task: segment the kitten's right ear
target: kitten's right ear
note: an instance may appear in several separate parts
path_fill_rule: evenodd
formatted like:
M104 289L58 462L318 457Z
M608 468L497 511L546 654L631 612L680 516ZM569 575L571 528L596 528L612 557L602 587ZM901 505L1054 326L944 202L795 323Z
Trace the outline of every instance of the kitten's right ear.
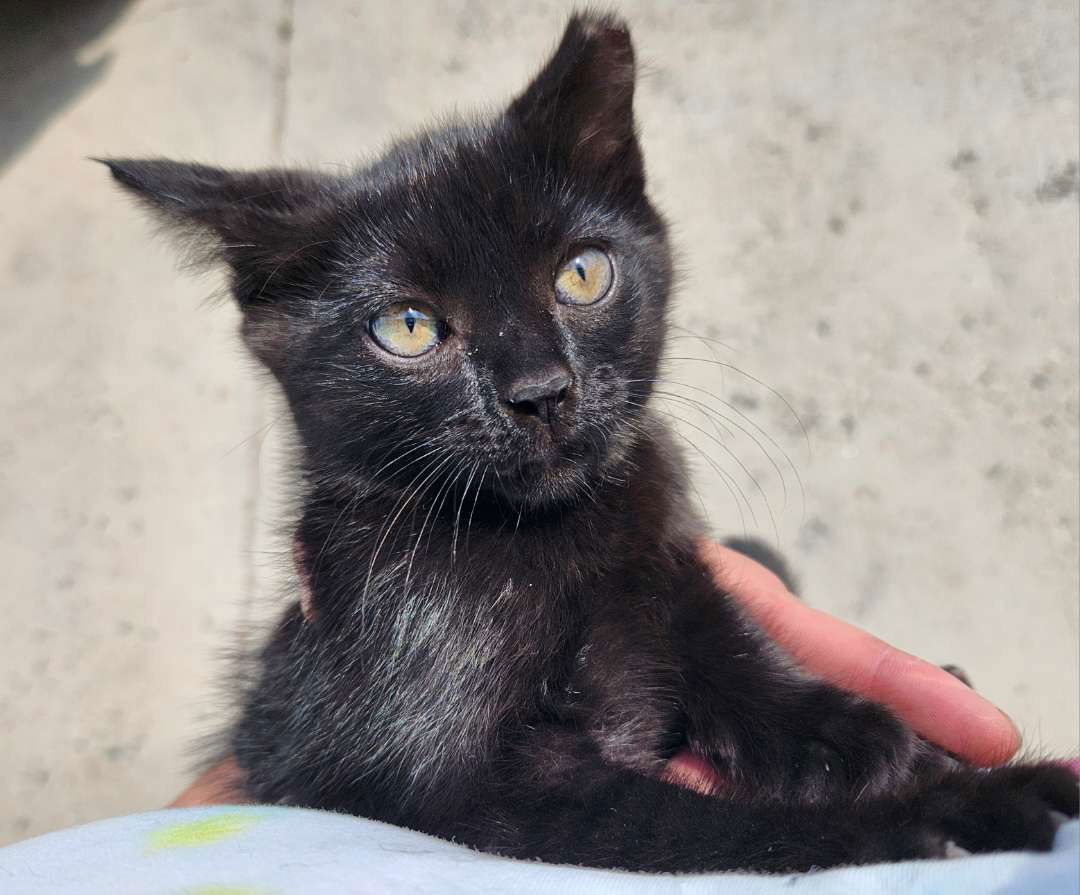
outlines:
M303 171L274 169L251 172L235 172L209 166L164 160L97 159L109 168L115 180L149 209L169 233L181 237L196 262L225 261L233 271L233 291L242 305L265 299L263 290L253 288L266 280L266 274L297 256L312 240L333 198L335 178Z

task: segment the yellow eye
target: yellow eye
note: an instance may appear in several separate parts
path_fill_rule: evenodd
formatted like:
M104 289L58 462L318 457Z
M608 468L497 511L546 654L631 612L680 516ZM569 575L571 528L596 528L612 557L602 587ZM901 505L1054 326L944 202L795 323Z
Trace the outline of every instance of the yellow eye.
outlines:
M591 248L584 250L567 262L559 271L555 279L556 298L562 303L572 305L590 305L602 299L610 290L614 277L613 265L608 255L599 249Z
M417 357L433 349L444 336L445 326L430 310L407 303L398 303L391 306L385 311L370 320L369 331L373 339L388 352L401 357Z

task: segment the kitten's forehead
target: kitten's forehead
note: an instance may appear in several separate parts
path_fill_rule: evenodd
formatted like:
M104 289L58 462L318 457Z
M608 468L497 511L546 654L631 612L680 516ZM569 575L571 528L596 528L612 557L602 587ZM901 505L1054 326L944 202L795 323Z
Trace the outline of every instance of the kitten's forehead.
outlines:
M459 124L423 134L394 145L386 156L365 172L364 180L388 219L398 218L421 225L427 218L450 219L454 225L466 224L480 231L496 216L503 225L513 220L536 227L543 217L566 211L575 193L574 184L558 158L545 159L525 138L499 119L495 123Z
M397 143L385 157L360 174L361 189L355 200L355 210L365 222L364 233L386 261L394 263L396 274L422 278L427 289L482 277L496 288L499 281L533 275L537 264L549 269L577 242L616 240L634 226L616 200L573 174L556 157L548 158L503 119L493 123L457 124Z

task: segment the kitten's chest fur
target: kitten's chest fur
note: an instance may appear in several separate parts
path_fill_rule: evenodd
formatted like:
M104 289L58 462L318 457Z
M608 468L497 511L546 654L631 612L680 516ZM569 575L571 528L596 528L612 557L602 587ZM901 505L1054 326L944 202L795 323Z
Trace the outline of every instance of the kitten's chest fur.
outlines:
M405 519L397 533L387 531L387 520L394 518L394 501L375 499L358 501L323 495L309 501L299 535L309 562L315 613L306 621L295 611L280 628L263 661L279 672L280 714L265 720L279 729L308 724L307 734L281 749L311 749L313 743L342 754L342 775L319 781L300 799L357 798L345 772L363 775L365 764L411 804L431 804L432 789L447 779L476 781L499 760L500 744L514 732L549 723L586 725L609 756L646 763L666 748L675 710L672 661L662 633L670 601L664 587L677 551L685 549L693 521L683 506L678 462L657 432L637 447L627 475L598 483L592 500L564 511L521 517L482 504L463 521L449 499L441 514ZM292 719L296 705L304 706L305 719ZM380 781L365 778L364 789L374 791ZM642 715L655 716L655 724L641 724ZM335 767L320 754L319 768Z

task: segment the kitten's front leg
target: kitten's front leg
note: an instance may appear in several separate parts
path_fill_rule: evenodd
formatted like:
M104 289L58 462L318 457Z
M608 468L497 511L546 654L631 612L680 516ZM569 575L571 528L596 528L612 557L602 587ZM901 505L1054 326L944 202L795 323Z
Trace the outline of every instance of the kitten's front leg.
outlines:
M683 661L687 734L693 749L709 758L727 779L732 793L788 800L820 801L842 792L869 797L894 792L921 772L957 766L946 754L929 745L884 707L802 673L716 586L709 572L695 559L690 559L676 593L672 624L673 648Z
M592 736L574 729L537 725L497 763L491 780L458 812L432 825L412 824L421 829L486 850L517 857L591 866L666 872L692 872L742 869L771 872L948 855L950 843L973 852L1020 849L1049 850L1056 827L1055 812L1075 817L1078 809L1077 778L1062 767L1005 768L985 773L968 770L953 772L902 796L858 800L835 798L818 804L767 802L703 796L605 761Z

